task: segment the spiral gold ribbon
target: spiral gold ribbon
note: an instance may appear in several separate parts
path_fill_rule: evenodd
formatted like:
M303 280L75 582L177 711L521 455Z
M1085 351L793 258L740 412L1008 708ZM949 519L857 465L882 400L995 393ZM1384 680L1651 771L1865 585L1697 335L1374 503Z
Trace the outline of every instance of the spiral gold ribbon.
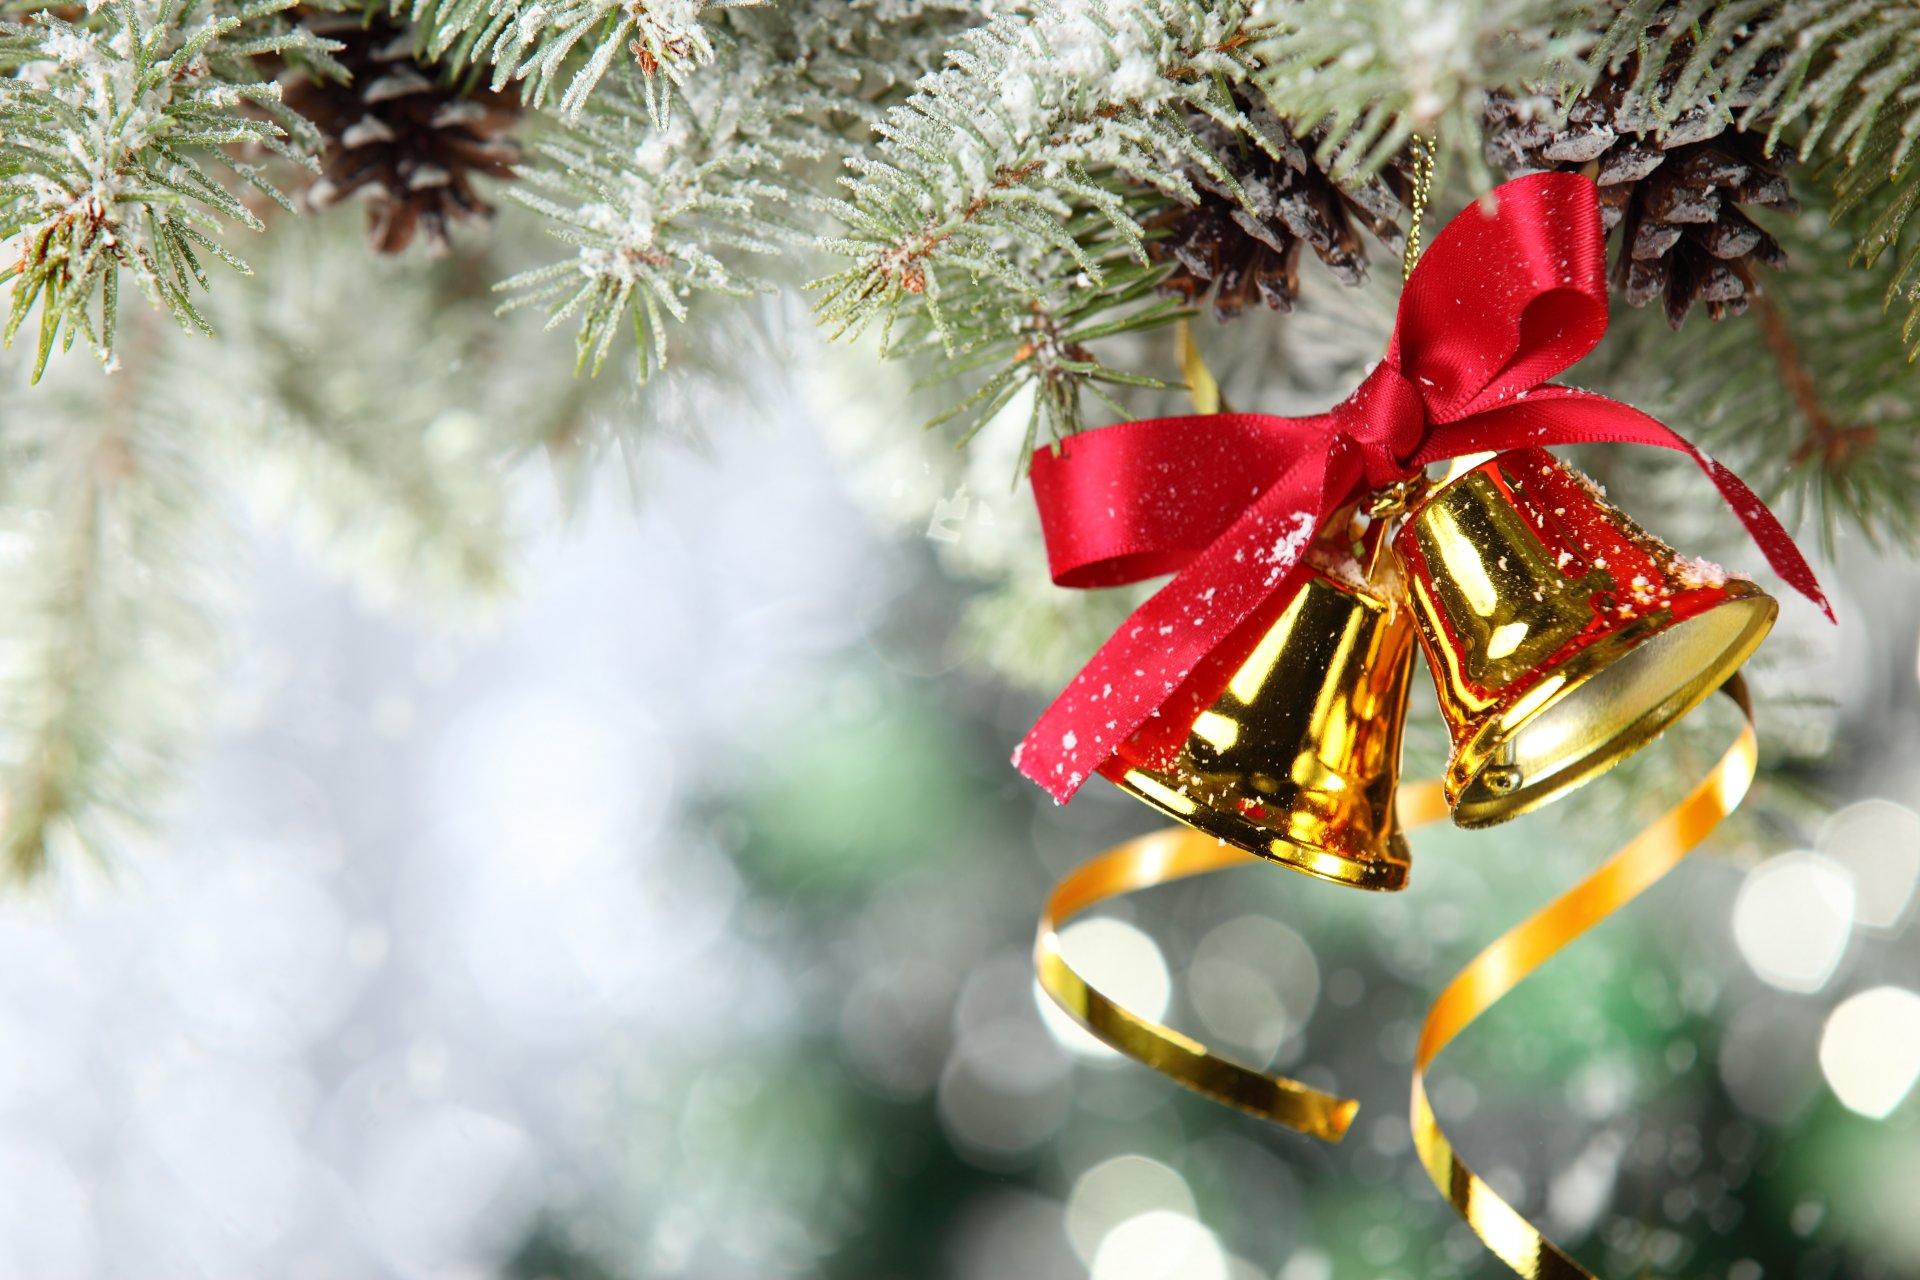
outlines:
M1426 1014L1413 1065L1411 1121L1414 1146L1436 1186L1492 1251L1526 1280L1595 1280L1593 1274L1560 1250L1459 1159L1428 1102L1424 1077L1435 1058L1461 1031L1556 953L1663 877L1739 805L1751 785L1758 755L1750 702L1743 679L1736 674L1723 688L1744 713L1744 728L1722 758L1686 798L1608 857L1590 876L1488 946L1449 982ZM1065 960L1058 935L1063 922L1117 896L1213 871L1263 862L1192 829L1175 828L1132 840L1090 860L1060 881L1047 902L1036 939L1035 962L1039 983L1056 1002L1100 1040L1184 1086L1260 1118L1333 1142L1345 1135L1359 1103L1228 1060L1190 1037L1124 1009L1085 981ZM1408 828L1436 820L1448 812L1437 780L1404 786L1399 799L1401 821Z

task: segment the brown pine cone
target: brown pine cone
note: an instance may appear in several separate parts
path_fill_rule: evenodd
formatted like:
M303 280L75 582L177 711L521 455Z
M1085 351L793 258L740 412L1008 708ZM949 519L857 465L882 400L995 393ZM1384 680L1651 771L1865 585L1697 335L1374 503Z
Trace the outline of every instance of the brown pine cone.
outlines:
M306 190L306 200L315 208L326 208L358 192L369 200L368 237L381 253L400 253L423 231L431 252L445 251L449 222L486 217L492 209L474 190L473 175L511 180L521 153L503 134L518 118L519 102L510 95L477 88L467 92L435 81L433 66L417 58L412 31L375 12L363 22L357 16L301 9L297 19L310 30L346 45L333 56L352 74L348 83L319 79L296 67L282 74L284 104L314 123L325 137L321 177Z
M1212 290L1214 314L1222 321L1236 316L1256 297L1270 309L1289 311L1299 289L1298 271L1303 247L1310 247L1341 282L1355 286L1366 279L1367 259L1358 228L1364 228L1397 254L1405 241L1397 222L1409 178L1401 167L1346 189L1335 184L1312 157L1313 139L1298 140L1267 110L1239 105L1277 147L1279 159L1205 115L1194 119L1195 132L1229 170L1246 195L1246 205L1215 177L1199 170L1187 174L1201 195L1197 205L1176 205L1145 222L1148 229L1166 232L1147 243L1150 258L1177 264L1159 286L1162 291L1196 304Z
M1598 184L1605 227L1621 227L1611 271L1612 284L1634 307L1660 300L1669 324L1677 330L1696 301L1715 319L1746 311L1756 263L1783 270L1787 257L1778 242L1741 213L1740 205L1796 210L1780 156L1768 157L1758 136L1728 129L1725 113L1694 108L1664 125L1626 100L1638 67L1633 59L1572 105L1561 128L1507 95L1493 95L1486 111L1485 152L1488 162L1512 176L1550 170L1585 172ZM1687 51L1677 49L1664 76L1677 76ZM1742 106L1746 91L1734 94L1727 107Z

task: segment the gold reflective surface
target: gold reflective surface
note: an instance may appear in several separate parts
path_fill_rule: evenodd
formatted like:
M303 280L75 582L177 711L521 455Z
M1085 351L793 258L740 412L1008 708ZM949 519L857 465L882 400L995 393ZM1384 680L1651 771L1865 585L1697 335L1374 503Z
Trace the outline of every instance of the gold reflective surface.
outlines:
M1735 743L1688 797L1617 850L1587 879L1493 942L1448 983L1425 1016L1413 1066L1411 1117L1414 1148L1434 1183L1489 1248L1525 1280L1595 1280L1592 1274L1555 1245L1459 1159L1429 1104L1425 1078L1437 1055L1472 1022L1568 944L1659 880L1704 839L1744 798L1754 775L1757 747L1745 685L1736 673L1725 687L1746 718ZM1182 878L1254 863L1247 854L1197 832L1175 829L1132 840L1087 862L1059 882L1046 904L1035 942L1035 964L1040 985L1062 1008L1107 1044L1189 1088L1262 1118L1332 1142L1344 1136L1358 1110L1357 1102L1236 1063L1180 1032L1132 1013L1103 995L1070 966L1062 951L1058 930L1071 918L1120 896ZM1414 827L1445 815L1448 805L1437 781L1408 784L1400 801L1402 823Z
M1426 1075L1436 1057L1466 1027L1560 950L1664 877L1741 802L1751 785L1757 764L1757 743L1746 685L1736 672L1723 687L1745 717L1738 739L1685 799L1618 849L1589 877L1493 942L1448 983L1426 1014L1414 1060L1411 1111L1414 1147L1436 1186L1493 1252L1525 1280L1595 1280L1593 1274L1557 1247L1460 1160L1434 1114L1426 1090Z
M1750 581L1703 576L1604 500L1592 486L1540 450L1497 455L1437 490L1394 539L1412 611L1455 748L1444 782L1457 825L1473 827L1499 823L1555 799L1637 751L1720 686L1759 647L1778 607Z
M1413 586L1422 616L1430 619L1443 610L1461 644L1444 658L1462 677L1462 687L1504 687L1543 664L1592 621L1594 596L1614 589L1613 577L1603 568L1587 567L1577 578L1564 576L1542 542L1501 496L1483 469L1462 475L1441 500L1430 501L1412 527L1433 577L1416 579Z
M1310 578L1232 679L1218 701L1196 720L1174 766L1158 770L1127 761L1107 774L1121 787L1161 811L1240 849L1349 886L1388 890L1404 886L1410 859L1393 804L1412 665L1413 626L1404 608L1318 573Z

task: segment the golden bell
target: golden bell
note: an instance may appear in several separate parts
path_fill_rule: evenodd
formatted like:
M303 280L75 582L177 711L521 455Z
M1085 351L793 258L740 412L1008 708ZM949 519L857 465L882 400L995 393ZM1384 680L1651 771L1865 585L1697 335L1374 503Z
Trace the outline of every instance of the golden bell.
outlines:
M1412 664L1413 628L1410 616L1391 597L1314 570L1234 673L1219 698L1196 718L1172 763L1157 767L1135 739L1100 770L1118 786L1163 812L1236 847L1320 877L1356 887L1387 890L1404 886L1410 853L1395 812L1395 794Z
M1757 648L1778 613L1775 602L1751 582L1729 578L1715 566L1683 558L1605 501L1593 483L1539 449L1499 453L1440 488L1415 512L1393 541L1454 748L1443 786L1457 826L1485 827L1531 810L1601 773L1654 738L1723 683Z

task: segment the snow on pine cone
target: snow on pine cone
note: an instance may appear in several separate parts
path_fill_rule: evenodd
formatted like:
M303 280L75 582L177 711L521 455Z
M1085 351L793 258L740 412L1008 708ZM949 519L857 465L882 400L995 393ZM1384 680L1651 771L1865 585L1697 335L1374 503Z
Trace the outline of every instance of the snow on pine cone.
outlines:
M399 253L423 232L431 252L445 251L450 222L487 217L492 210L473 188L474 175L511 180L521 153L503 134L519 117L519 104L511 95L480 89L466 90L436 81L433 67L416 59L413 31L376 13L366 17L301 9L298 18L309 30L345 44L334 56L352 75L347 83L317 78L296 67L282 76L284 103L316 125L325 137L321 175L304 193L311 207L326 208L356 194L369 201L368 238L380 253Z
M1756 287L1754 263L1784 270L1787 258L1779 243L1741 212L1741 205L1795 210L1780 156L1768 157L1759 136L1729 129L1726 112L1695 108L1664 122L1630 99L1636 68L1633 60L1572 104L1562 125L1555 125L1550 108L1496 93L1486 110L1485 152L1488 162L1512 177L1549 170L1586 172L1598 185L1605 227L1621 227L1611 271L1612 284L1634 307L1660 301L1669 324L1677 330L1695 303L1703 303L1713 319L1744 312ZM1670 59L1667 76L1677 75L1683 52ZM1733 94L1726 107L1742 106L1745 92Z
M1270 111L1239 105L1273 145L1278 157L1205 115L1194 116L1194 131L1240 185L1245 203L1213 175L1190 169L1186 175L1201 195L1196 205L1175 205L1144 222L1147 229L1165 232L1147 243L1151 259L1176 264L1158 287L1193 304L1212 293L1215 317L1230 320L1256 298L1271 309L1289 311L1299 289L1299 262L1307 246L1341 282L1355 286L1366 279L1368 258L1358 230L1363 228L1397 254L1405 243L1397 221L1410 180L1405 166L1390 166L1384 176L1342 188L1314 161L1310 138L1304 146Z

